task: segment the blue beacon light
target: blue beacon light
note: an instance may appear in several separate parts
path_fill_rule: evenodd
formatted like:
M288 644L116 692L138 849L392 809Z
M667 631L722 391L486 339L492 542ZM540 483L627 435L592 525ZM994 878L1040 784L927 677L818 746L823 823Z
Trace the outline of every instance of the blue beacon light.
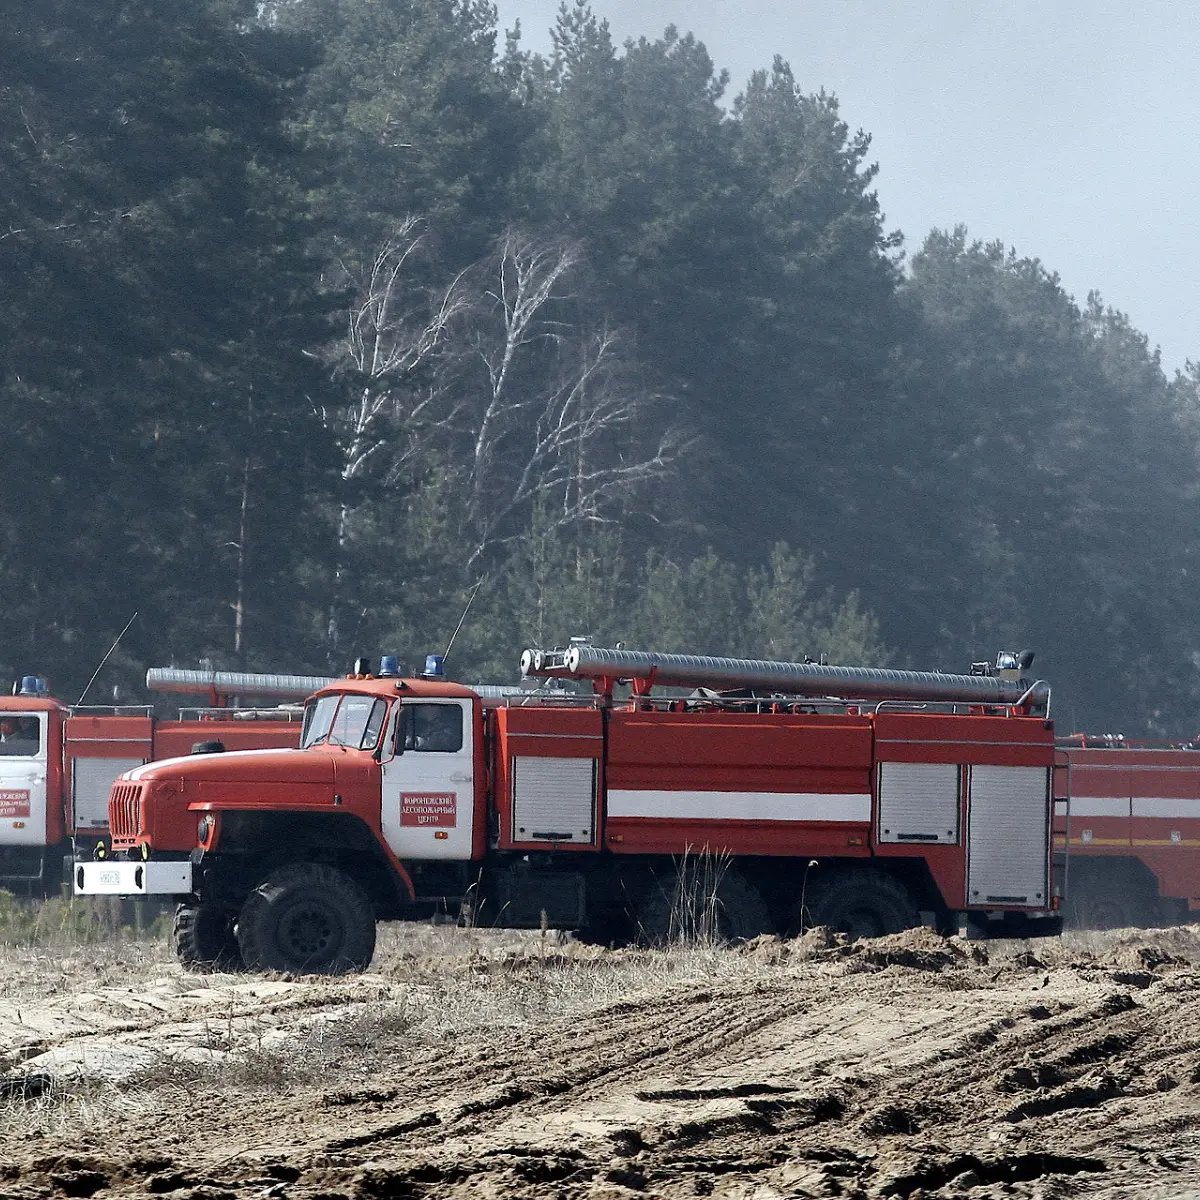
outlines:
M399 663L398 656L394 655L383 655L380 660L379 677L395 677L399 675Z
M437 654L430 654L426 656L425 668L423 674L429 678L440 678L444 677L444 656Z

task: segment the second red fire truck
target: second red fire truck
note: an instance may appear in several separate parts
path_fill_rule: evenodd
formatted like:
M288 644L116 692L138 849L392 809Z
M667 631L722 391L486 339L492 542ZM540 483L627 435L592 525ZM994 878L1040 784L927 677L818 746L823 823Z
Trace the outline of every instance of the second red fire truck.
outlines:
M260 708L229 703L232 695L297 702L327 681L319 677L237 674L153 668L147 673L147 689L206 697L207 705L181 710L177 718L158 718L150 706L70 706L52 698L38 676L25 676L10 696L0 696L0 888L35 894L59 891L65 859L70 862L73 846L87 854L108 832L110 790L118 775L147 761L190 754L196 745L237 749L298 746L301 714L300 708Z
M591 696L548 685L502 701L445 680L435 655L421 678L401 678L388 658L377 676L332 681L307 702L300 749L202 755L141 766L112 786L109 858L75 863L77 893L177 897L176 948L187 965L332 972L364 968L372 958L376 920L464 910L478 924L572 929L598 941L667 940L680 918L690 872L707 877L707 909L722 935L738 938L826 923L865 936L918 924L1020 935L1058 932L1049 856L1055 743L1045 683L1022 677L1032 656L1001 655L995 668L959 675L669 655L575 645L565 651L526 651L522 669L532 679L590 682Z

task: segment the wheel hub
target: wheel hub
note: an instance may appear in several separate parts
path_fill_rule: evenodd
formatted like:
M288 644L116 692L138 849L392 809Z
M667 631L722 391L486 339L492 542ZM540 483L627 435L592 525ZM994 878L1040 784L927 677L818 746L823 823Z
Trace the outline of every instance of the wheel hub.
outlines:
M315 904L294 907L282 920L280 930L280 941L287 949L290 955L303 960L309 960L327 955L336 947L340 932L340 926L333 914L323 906Z

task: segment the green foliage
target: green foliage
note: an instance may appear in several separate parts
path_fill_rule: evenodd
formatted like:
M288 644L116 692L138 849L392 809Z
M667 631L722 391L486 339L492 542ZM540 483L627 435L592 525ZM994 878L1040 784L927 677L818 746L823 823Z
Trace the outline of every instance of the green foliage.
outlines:
M311 293L316 266L302 245L310 220L298 205L295 150L281 133L289 88L305 62L289 40L246 25L252 6L207 0L180 11L150 0L53 1L0 28L0 136L8 178L0 253L0 404L8 433L0 453L6 511L21 514L0 567L0 595L15 631L4 651L12 670L34 661L57 678L77 676L79 650L94 661L135 606L144 618L130 639L161 654L245 656L228 613L236 606L257 629L262 652L293 618L296 554L327 459L313 419L313 404L327 384L306 350L328 336L329 303Z
M1194 454L1178 435L1179 393L1172 393L1146 340L1094 296L1082 312L1043 264L992 244L970 242L962 229L932 234L914 260L906 295L919 305L921 322L909 345L916 360L911 419L922 454L914 472L927 486L916 520L929 534L931 564L918 599L926 612L938 614L942 643L961 657L1022 639L1043 650L1044 670L1063 683L1073 720L1110 719L1148 734L1165 729L1160 716L1168 706L1182 713L1195 702L1187 579L1196 518ZM955 569L937 572L932 553L953 558ZM1123 676L1123 700L1111 694L1114 669Z
M335 220L335 237L343 249L374 247L406 213L421 212L436 222L448 259L459 266L483 253L488 240L504 226L508 184L531 124L494 63L496 11L487 0L277 0L265 7L274 27L304 35L321 48L321 59L305 78L297 122L307 145L327 164L327 179L312 198L320 211Z
M514 681L514 666L523 647L565 645L571 636L583 635L602 645L626 644L655 651L798 660L808 657L848 665L884 665L892 655L880 641L878 621L863 609L856 594L844 599L816 587L813 562L779 543L766 566L747 571L711 552L677 561L655 551L640 559L626 558L616 531L603 530L576 539L550 528L517 545L493 587L484 583L456 648L454 670L460 679L505 683Z
M99 687L134 682L150 661L335 670L360 650L443 648L470 591L482 580L451 662L460 677L510 682L520 648L580 634L661 649L856 663L906 662L956 670L1003 647L1033 646L1069 723L1188 734L1196 705L1200 367L1167 380L1146 337L1094 295L1081 307L1041 261L955 231L933 231L903 271L899 235L884 229L867 132L851 130L835 96L808 92L779 58L725 108L728 80L695 37L675 29L619 47L586 0L562 5L548 58L527 53L512 35L498 58L495 10L484 0L205 0L46 0L0 23L0 473L0 595L9 634L0 668L49 671L60 695L80 686L134 606L143 613Z

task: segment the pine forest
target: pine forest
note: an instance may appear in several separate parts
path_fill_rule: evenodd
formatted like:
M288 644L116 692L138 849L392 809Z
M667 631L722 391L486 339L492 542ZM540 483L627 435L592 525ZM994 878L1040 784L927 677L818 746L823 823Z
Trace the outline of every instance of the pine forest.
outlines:
M586 0L562 5L549 54L531 54L484 0L9 0L0 19L0 513L1 664L9 679L35 670L72 701L135 609L138 614L91 697L138 696L147 665L343 674L357 654L397 653L412 667L443 647L474 596L446 669L462 682L514 683L522 647L561 645L573 634L644 649L959 671L1004 649L1037 651L1036 673L1053 683L1058 728L1165 738L1196 734L1200 709L1200 365L1168 376L1147 336L1097 293L1076 301L1049 265L958 229L890 230L880 206L870 136L779 58L744 81L730 81L695 37L675 29L621 46Z

